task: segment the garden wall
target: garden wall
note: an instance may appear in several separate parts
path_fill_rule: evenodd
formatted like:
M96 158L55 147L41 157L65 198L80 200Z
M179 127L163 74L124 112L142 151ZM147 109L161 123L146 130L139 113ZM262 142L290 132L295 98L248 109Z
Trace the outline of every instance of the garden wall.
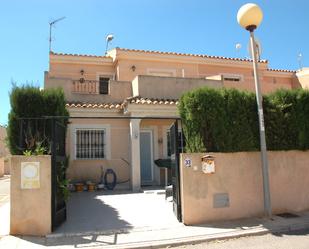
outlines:
M5 171L4 166L4 159L2 156L0 159L0 177L3 177Z
M199 224L211 221L226 220L259 216L263 216L263 198L262 169L260 156L260 152L239 152L235 153L212 153L206 154L214 156L215 168L215 173L211 174L207 174L203 173L201 165L201 157L207 155L204 153L193 153L181 154L180 161L182 212L184 223L188 225ZM309 197L308 193L309 179L309 151L270 151L268 152L270 183L272 210L274 214L285 212L297 212L309 209ZM189 168L184 165L184 159L192 163Z
M11 178L10 219L10 234L17 235L45 235L51 233L51 157L46 155L44 156L12 156L11 161ZM35 181L31 182L32 176L34 180L36 176L30 168L23 173L24 177L21 177L22 173L22 162L39 162L38 179L39 184ZM27 183L23 180L29 181Z

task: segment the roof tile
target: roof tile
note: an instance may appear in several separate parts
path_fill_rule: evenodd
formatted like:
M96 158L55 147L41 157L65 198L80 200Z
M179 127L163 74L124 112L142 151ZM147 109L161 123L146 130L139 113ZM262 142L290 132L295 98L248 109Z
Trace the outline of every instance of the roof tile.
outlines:
M150 98L145 98L138 96L134 96L136 97L130 97L125 100L125 103L134 104L151 105L176 105L178 104L178 100L174 99L168 99Z
M74 102L69 102L71 103L67 103L66 106L68 108L92 108L109 109L122 109L122 104L120 103L92 103Z
M152 53L166 55L188 56L197 57L207 58L214 59L220 59L237 61L252 62L252 60L251 59L241 58L227 57L221 56L217 56L201 54L182 53L174 52L167 52L151 50L130 49L127 48L116 48L122 51L132 52L143 53ZM259 62L263 63L267 63L269 61L265 60L260 60Z
M267 71L280 72L292 73L296 73L296 70L292 70L280 69L269 69L271 68L267 69Z

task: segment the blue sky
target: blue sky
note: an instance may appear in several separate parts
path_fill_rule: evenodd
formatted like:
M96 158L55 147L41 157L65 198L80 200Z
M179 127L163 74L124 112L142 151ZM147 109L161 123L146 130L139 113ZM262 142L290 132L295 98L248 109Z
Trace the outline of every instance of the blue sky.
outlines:
M202 0L192 0L188 1L178 0L115 0L111 1L103 0L29 0L25 1L9 0L0 0L0 85L0 124L7 124L7 115L10 109L9 100L9 94L12 80L19 85L27 83L37 86L43 86L44 71L48 70L48 42L49 26L47 22L66 15L66 19L58 23L53 31L53 51L58 52L103 55L105 48L105 36L109 33L113 33L115 37L110 47L117 47L169 51L238 57L247 57L248 34L237 24L236 15L240 6L249 1L233 0L218 0L214 1ZM260 5L264 13L264 19L256 34L262 45L262 59L268 59L272 68L287 69L298 69L297 55L302 52L302 66L309 66L309 36L308 32L309 16L309 1L303 0L267 0L254 2ZM242 43L242 48L237 51L234 46L238 43Z

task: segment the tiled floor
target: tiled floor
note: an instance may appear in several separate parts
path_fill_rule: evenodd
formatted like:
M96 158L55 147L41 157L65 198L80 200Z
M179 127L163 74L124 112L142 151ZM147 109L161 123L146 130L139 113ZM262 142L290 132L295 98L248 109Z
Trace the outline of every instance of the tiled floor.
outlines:
M67 206L67 221L58 228L54 233L66 233L71 234L98 231L100 232L117 231L124 231L140 229L142 230L147 229L151 230L174 227L182 225L176 219L172 209L172 202L165 201L165 195L158 191L148 190L143 193L133 193L126 191L111 191L72 193Z

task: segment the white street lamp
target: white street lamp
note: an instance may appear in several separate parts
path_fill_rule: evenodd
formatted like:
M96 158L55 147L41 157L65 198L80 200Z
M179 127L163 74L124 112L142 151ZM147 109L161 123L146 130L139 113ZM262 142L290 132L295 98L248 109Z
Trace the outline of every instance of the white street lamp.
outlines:
M240 26L241 26L250 32L251 53L252 55L254 75L256 96L258 110L259 124L260 138L260 142L262 165L263 182L264 204L264 211L266 215L270 217L272 215L269 182L269 174L266 143L265 134L264 118L261 91L259 82L257 57L256 44L254 38L254 30L259 26L262 21L263 17L263 13L259 6L253 3L249 3L242 6L239 10L237 14L237 20Z

